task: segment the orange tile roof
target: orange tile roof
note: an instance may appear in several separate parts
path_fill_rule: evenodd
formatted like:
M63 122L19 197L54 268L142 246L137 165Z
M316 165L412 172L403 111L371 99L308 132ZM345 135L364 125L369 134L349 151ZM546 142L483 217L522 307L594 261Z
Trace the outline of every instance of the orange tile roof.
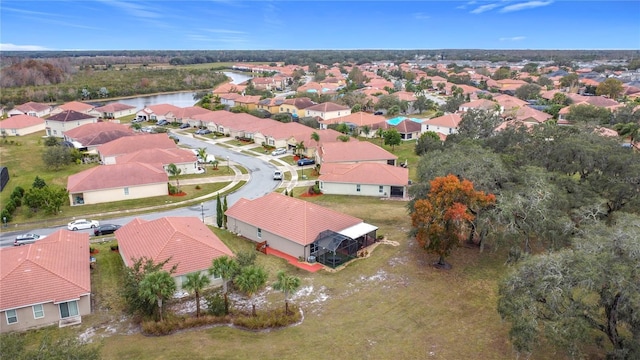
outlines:
M487 110L494 110L497 104L497 103L487 99L477 99L460 105L460 108L480 109Z
M366 141L353 141L343 142L330 143L322 143L320 154L323 166L325 163L348 162L380 161L393 160L397 159L397 156L370 142Z
M51 108L49 105L30 101L30 102L25 103L17 106L14 108L24 113L31 111L39 112L44 111Z
M460 114L454 113L452 114L446 114L442 116L423 121L423 124L452 128L457 128L461 120Z
M165 165L172 164L195 163L197 159L195 154L191 151L182 148L162 149L157 149L144 149L131 153L116 157L116 164L121 164L133 162L146 163L159 163Z
M351 123L360 127L366 125L370 126L376 124L386 121L385 117L380 115L376 115L369 113L361 111L345 116L320 121L322 124L327 124Z
M178 110L172 111L172 113L176 119L189 119L193 118L193 116L204 113L210 112L212 111L198 106L188 106L190 107L179 108Z
M95 108L96 111L110 113L122 111L124 110L135 109L135 106L119 103L113 103L111 104L107 104L107 105Z
M108 165L100 165L69 176L67 182L67 189L70 193L108 189L151 184L164 183L168 182L168 176L160 163L151 164L147 163L132 162L130 163Z
M158 262L171 258L163 269L168 271L172 266L177 264L177 271L172 276L178 276L208 269L211 265L213 260L222 256L234 256L232 251L197 217L166 217L150 221L137 218L117 230L115 234L119 247L119 251L126 266L132 266L132 258L136 259L146 257Z
M175 106L170 104L154 104L156 105L152 105L146 106L143 110L143 111L150 114L165 115L169 113L176 114L174 113L180 111L180 107Z
M86 103L76 101L73 101L66 103L59 106L57 107L63 110L68 110L80 112L86 112L91 110L95 108L94 106Z
M306 108L305 110L311 111L330 112L347 110L351 109L349 107L341 105L331 102L325 102L323 103L314 105Z
M315 102L314 102L310 99L306 97L299 97L301 98L286 99L283 104L291 105L295 107L299 110L302 110L307 108L316 104Z
M68 122L81 120L94 119L98 116L89 115L85 113L72 110L67 110L51 116L46 121L51 121Z
M511 109L515 107L521 107L529 104L527 102L516 97L504 94L494 96L494 101L495 101L501 105L505 110Z
M536 125L535 124L530 122L524 122L520 120L515 119L513 120L504 121L494 129L494 131L499 132L512 127L516 128L520 126L524 126L528 128L529 129Z
M140 134L132 136L122 137L99 146L97 150L103 156L111 156L125 154L148 148L159 148L168 149L177 147L176 143L171 139L170 139L166 133L160 133L158 134Z
M311 244L322 231L329 230L338 232L347 228L363 222L362 220L300 199L294 198L278 193L271 193L262 197L251 200L243 198L239 200L226 211L227 218L233 218L289 240L301 245Z
M515 119L527 122L533 120L538 123L542 123L552 118L552 115L546 113L532 108L528 106L524 106L517 109L514 115Z
M41 118L36 117L27 115L16 115L8 118L4 120L0 121L0 129L20 129L37 125L44 124L45 120Z
M88 233L74 232L62 229L33 244L17 247L8 247L0 249L0 311L48 302L61 302L76 299L91 292L89 245L89 237Z
M243 85L233 84L229 82L221 85L214 89L213 92L215 94L236 93L240 93L246 89L246 85Z
M86 146L103 144L121 137L134 135L136 133L128 126L123 124L108 122L98 122L83 125L67 131L63 134L68 138L77 141Z
M396 166L378 163L370 163L365 162L353 164L331 163L322 164L319 180L327 182L382 185L403 186L408 185L408 169Z

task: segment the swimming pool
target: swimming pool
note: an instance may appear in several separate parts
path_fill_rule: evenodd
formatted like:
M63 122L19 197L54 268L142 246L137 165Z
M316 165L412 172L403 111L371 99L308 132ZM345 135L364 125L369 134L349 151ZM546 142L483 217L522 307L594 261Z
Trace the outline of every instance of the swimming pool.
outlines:
M398 116L387 120L385 121L390 125L396 126L404 120L410 120L416 122L421 123L423 119L410 118L402 116Z

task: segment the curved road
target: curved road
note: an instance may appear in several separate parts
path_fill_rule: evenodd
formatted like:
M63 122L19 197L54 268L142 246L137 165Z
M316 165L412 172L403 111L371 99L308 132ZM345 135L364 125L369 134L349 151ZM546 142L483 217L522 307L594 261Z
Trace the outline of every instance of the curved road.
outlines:
M241 188L227 196L228 207L241 198L254 199L270 193L278 187L279 183L273 180L273 172L277 170L275 166L256 157L240 153L237 149L215 145L214 141L203 141L189 136L174 132L178 136L181 145L185 145L195 148L205 147L208 154L214 155L221 165L226 165L227 158L232 163L239 163L248 170L250 176L248 182ZM124 225L137 217L150 220L168 216L192 216L201 217L203 208L207 224L215 222L216 210L216 199L212 198L203 202L203 206L196 204L180 208L138 215L114 218L100 222ZM14 231L0 232L0 247L12 245L16 235L31 232L43 235L48 235L67 226L60 226L48 228ZM92 230L79 230L83 232L92 233Z

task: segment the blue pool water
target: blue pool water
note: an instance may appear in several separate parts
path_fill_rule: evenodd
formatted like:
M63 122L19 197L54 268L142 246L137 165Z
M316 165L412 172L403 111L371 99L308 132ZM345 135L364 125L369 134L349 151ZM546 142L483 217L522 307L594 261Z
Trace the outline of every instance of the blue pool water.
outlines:
M398 116L387 120L386 122L391 125L395 126L402 122L405 119L420 123L422 122L422 119L410 118L402 116Z

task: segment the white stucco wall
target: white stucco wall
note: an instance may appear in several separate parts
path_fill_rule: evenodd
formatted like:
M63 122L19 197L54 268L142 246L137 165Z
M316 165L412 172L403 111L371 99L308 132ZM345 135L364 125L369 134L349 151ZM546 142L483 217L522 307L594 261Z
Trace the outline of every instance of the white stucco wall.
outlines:
M166 182L162 182L160 183L116 188L82 192L84 199L84 204L94 204L118 201L124 200L145 198L159 196L168 195L168 187ZM69 193L70 204L73 204L73 198L79 193ZM128 195L125 195L125 189L128 189Z

